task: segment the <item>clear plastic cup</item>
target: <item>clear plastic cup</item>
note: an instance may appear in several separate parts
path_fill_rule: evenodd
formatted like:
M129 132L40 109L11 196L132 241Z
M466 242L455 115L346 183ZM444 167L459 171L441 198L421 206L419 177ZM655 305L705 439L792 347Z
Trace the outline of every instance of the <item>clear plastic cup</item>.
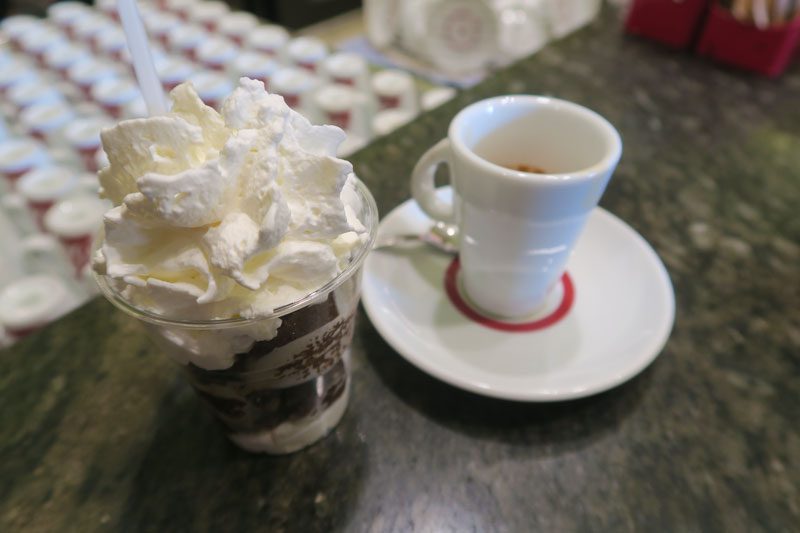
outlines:
M353 178L346 186L344 199L368 230L369 239L353 251L350 263L337 277L298 301L278 308L269 316L257 319L236 318L204 321L168 319L134 306L120 294L122 287L100 275L95 276L104 295L112 304L140 321L155 344L182 367L191 385L225 427L231 440L246 451L276 454L292 453L321 439L337 425L347 406L350 388L350 346L359 296L362 266L377 233L378 217L375 201L364 184Z

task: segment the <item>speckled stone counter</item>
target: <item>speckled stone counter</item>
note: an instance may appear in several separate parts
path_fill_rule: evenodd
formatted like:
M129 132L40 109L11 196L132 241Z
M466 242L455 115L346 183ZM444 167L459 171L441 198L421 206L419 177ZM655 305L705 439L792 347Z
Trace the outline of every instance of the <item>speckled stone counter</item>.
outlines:
M550 405L518 404L482 398L442 384L408 364L383 341L361 311L354 341L354 375L351 406L333 435L311 448L287 457L250 456L230 444L172 364L150 347L135 324L98 299L0 355L0 531L172 531L424 531L796 531L800 520L800 128L800 68L775 81L756 78L621 35L614 13L607 13L595 24L505 71L358 154L353 161L385 213L408 197L407 175L420 154L444 133L449 120L462 105L485 96L514 92L558 95L596 109L616 125L624 138L624 157L601 204L628 222L656 248L671 273L677 297L677 321L663 354L641 376L607 393L583 400Z

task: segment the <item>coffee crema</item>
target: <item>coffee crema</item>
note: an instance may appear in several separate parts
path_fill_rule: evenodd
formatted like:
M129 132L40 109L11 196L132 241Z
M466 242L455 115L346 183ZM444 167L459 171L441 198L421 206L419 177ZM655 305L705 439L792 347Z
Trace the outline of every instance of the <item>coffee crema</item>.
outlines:
M543 168L523 163L517 163L519 164L501 165L512 170L529 173L543 174L547 173Z

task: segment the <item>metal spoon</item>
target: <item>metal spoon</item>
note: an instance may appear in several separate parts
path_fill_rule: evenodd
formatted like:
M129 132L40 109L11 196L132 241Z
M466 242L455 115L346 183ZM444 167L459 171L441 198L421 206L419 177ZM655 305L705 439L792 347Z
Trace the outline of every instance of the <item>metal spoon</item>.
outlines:
M408 234L388 235L383 237L379 237L373 246L373 250L396 247L406 247L417 244L422 243L426 244L437 250L449 254L458 254L458 227L441 222L437 222L423 234Z

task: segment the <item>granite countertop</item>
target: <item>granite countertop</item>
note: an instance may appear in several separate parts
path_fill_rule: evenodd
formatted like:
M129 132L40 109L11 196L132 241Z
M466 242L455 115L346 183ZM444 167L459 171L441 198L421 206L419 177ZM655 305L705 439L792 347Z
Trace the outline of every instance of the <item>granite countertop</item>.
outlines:
M441 383L408 364L382 340L361 310L354 340L354 372L351 405L334 434L306 451L284 457L253 456L231 446L174 366L151 348L136 325L99 298L0 355L0 530L5 531L457 531L788 531L800 524L800 222L800 70L796 67L777 82L752 76L622 35L615 14L606 12L595 24L507 69L444 106L365 149L353 158L359 174L373 191L384 214L408 197L408 173L422 152L445 133L448 121L461 106L486 96L508 93L551 94L592 107L617 126L624 140L624 157L601 204L638 230L660 254L672 276L678 303L674 332L660 357L636 379L596 397L551 405L511 403L472 395Z

